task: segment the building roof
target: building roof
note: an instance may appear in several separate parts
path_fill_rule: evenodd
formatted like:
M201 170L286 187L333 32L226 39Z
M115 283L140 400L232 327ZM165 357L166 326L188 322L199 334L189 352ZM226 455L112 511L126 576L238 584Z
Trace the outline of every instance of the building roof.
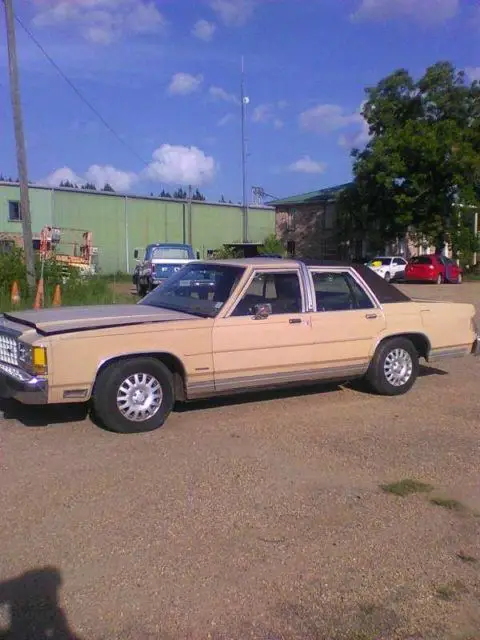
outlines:
M277 207L283 205L307 204L317 202L326 202L336 200L338 196L344 189L350 185L350 183L346 183L340 185L315 191L309 192L288 197L268 202L268 206L273 206Z
M143 194L136 194L116 191L112 192L100 190L88 190L79 188L59 187L53 187L46 185L30 183L29 190L44 190L52 192L68 192L76 194L117 198L126 198L130 200L144 200L170 202L185 204L189 203L189 199L179 199L171 197L150 196ZM197 205L202 205L237 208L242 208L243 204L227 203L206 200L205 201L192 199L192 204ZM272 205L266 205L248 204L248 210L272 210ZM6 187L19 188L19 182L0 181L0 187Z

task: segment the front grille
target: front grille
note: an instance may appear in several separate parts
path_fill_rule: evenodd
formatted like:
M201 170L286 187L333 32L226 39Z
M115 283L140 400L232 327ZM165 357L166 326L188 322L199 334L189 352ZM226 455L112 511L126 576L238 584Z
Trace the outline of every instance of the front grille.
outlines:
M18 347L16 339L8 335L2 334L0 332L0 362L2 362L16 366L18 366Z

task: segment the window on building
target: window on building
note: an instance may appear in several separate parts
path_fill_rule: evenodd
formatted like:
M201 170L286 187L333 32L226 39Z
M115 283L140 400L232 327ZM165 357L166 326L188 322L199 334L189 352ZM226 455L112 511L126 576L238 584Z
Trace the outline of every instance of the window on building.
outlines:
M9 201L8 206L8 220L12 222L17 222L21 221L21 216L20 205L19 201Z
M296 209L292 208L287 211L286 231L292 232L295 231L295 219Z
M287 243L287 252L292 258L296 256L295 255L296 245L294 240L288 240Z
M317 312L363 309L369 309L373 307L373 303L365 291L349 273L343 272L314 272L312 275L314 285L317 307Z

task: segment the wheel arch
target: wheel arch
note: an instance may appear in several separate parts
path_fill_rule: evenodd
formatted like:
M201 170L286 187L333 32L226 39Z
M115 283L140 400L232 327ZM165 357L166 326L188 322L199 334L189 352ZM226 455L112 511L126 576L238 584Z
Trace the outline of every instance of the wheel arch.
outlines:
M428 362L431 346L430 340L428 338L424 333L416 331L418 332L404 332L391 334L383 337L381 339L375 346L374 353L377 351L380 346L389 340L397 338L402 338L410 340L416 349L419 356L424 358Z
M157 360L163 364L171 371L173 378L175 397L177 401L184 401L186 398L186 381L187 377L185 366L179 357L169 352L143 351L113 356L101 362L97 368L91 394L93 396L96 384L100 374L108 367L118 362L129 360L133 358L152 358Z

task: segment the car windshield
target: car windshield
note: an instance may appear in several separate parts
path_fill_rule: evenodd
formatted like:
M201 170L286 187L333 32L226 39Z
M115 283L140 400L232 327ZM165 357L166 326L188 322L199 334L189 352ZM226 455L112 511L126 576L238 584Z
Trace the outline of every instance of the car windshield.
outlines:
M387 257L377 257L373 259L368 263L368 266L386 266L390 265L391 261L391 258Z
M175 274L141 300L139 304L178 311L204 317L215 317L228 299L244 272L244 268L235 266L214 264L190 263Z
M165 259L173 259L188 260L190 256L188 248L180 247L156 247L152 249L151 258L152 260Z
M419 256L411 258L410 263L413 264L431 264L431 258L427 256Z

